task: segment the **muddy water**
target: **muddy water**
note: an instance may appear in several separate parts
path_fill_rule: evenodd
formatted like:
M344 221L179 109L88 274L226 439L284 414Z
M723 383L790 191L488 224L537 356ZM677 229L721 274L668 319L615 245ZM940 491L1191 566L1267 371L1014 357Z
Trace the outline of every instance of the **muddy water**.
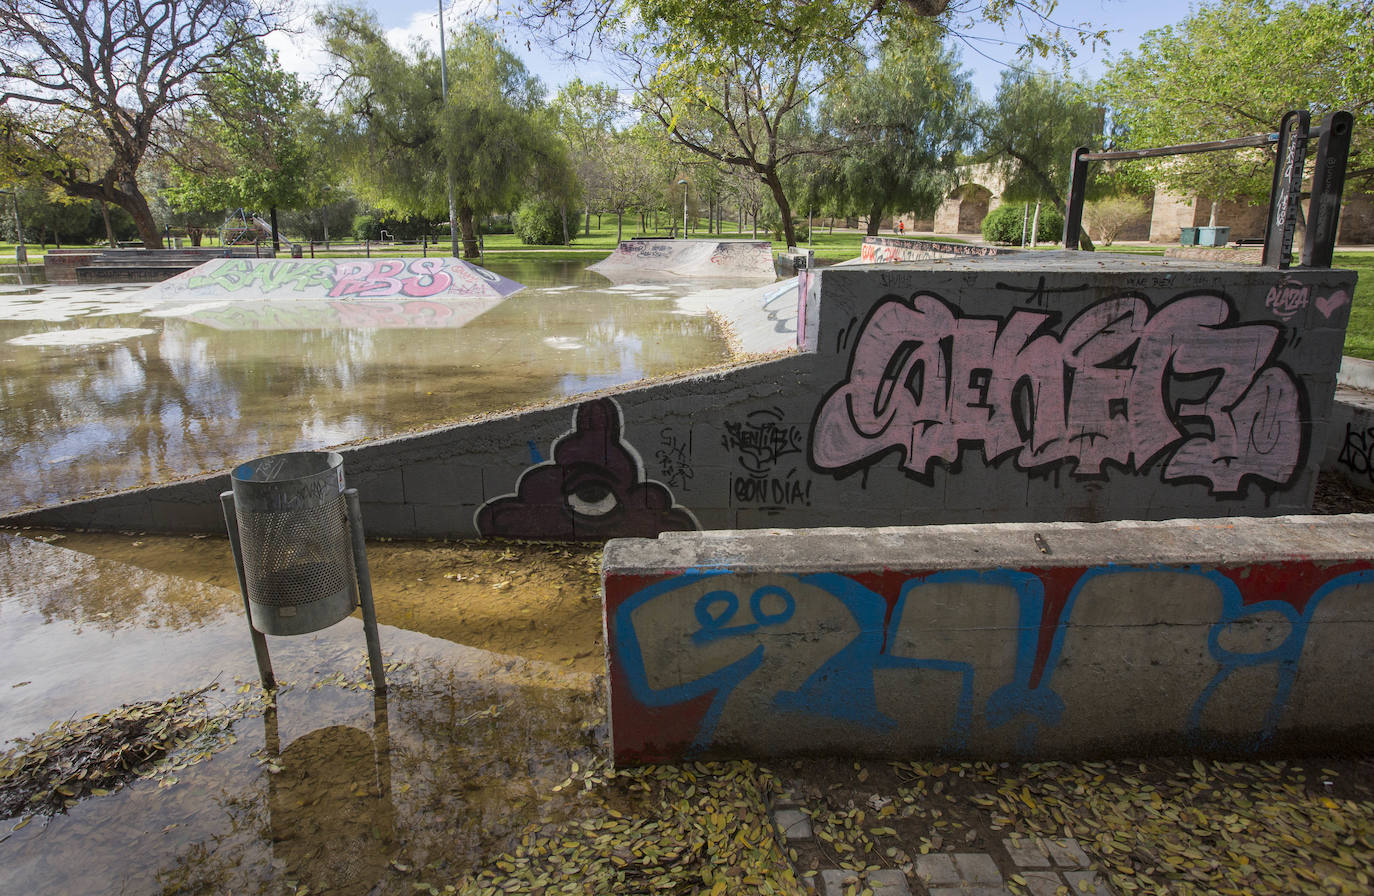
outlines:
M380 699L368 687L361 624L352 618L317 635L268 639L282 688L275 709L250 703L219 744L172 757L175 767L106 795L83 799L64 816L0 821L0 857L5 893L410 893L420 884L460 881L531 822L558 822L576 809L553 789L575 761L592 762L599 749L601 708L592 678L544 664L462 647L385 625L381 632L390 688ZM9 649L0 653L0 739L31 735L53 723L192 688L211 686L206 712L229 714L234 703L259 693L242 607L235 593L0 533L0 615Z
M684 313L676 299L691 288L667 284L617 287L573 262L492 264L493 269L530 287L462 327L328 327L288 329L222 329L188 316L170 316L135 288L46 286L0 290L0 477L0 513L220 469L261 454L332 446L404 432L720 362L728 358L727 341L705 313Z
M379 622L467 646L551 663L573 671L596 674L604 671L599 567L600 545L484 541L452 542L369 541L368 558ZM238 585L227 538L62 532L27 530L21 534L78 552L238 593Z

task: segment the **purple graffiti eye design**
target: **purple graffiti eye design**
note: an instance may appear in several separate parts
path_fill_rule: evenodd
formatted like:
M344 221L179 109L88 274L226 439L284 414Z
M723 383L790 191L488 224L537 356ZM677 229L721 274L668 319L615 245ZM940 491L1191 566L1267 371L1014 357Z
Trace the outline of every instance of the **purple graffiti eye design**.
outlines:
M489 500L476 513L476 527L483 536L550 539L605 539L617 537L652 537L664 531L690 531L700 528L691 512L675 503L671 491L661 483L646 479L640 455L623 437L623 421L619 405L608 397L578 405L571 430L553 442L551 460L526 469L517 482L515 493Z

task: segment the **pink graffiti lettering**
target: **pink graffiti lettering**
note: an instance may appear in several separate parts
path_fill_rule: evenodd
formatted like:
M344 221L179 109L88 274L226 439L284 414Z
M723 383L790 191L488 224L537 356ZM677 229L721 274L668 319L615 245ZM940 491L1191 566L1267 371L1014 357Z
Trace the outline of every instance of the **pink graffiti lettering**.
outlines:
M330 298L349 296L368 298L393 296L426 297L446 291L452 283L451 275L443 267L442 261L437 259L418 259L407 262L402 260L391 259L375 261L363 261L340 263L335 266L334 285L328 294ZM407 273L412 276L400 276Z
M1308 306L1310 293L1308 287L1285 281L1269 289L1266 299L1266 305L1278 316L1284 320L1288 320Z
M1087 307L1056 337L1051 314L1018 309L1005 319L964 317L935 295L915 295L908 303L892 296L875 307L856 340L847 376L818 405L811 444L812 462L820 469L840 472L871 464L888 451L900 452L902 468L914 477L929 477L934 463L954 464L965 447L980 446L988 463L1012 454L1023 471L1072 461L1074 476L1100 476L1108 464L1137 473L1162 458L1164 480L1202 479L1222 494L1238 492L1246 475L1284 484L1292 478L1301 454L1300 390L1288 370L1268 363L1279 336L1276 324L1234 324L1228 302L1216 296L1185 296L1153 312L1141 297L1122 296Z

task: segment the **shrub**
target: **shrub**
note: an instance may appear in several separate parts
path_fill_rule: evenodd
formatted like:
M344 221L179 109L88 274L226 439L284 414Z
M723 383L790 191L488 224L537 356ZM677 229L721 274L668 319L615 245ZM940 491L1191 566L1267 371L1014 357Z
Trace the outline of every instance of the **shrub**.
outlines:
M1084 221L1090 233L1102 242L1104 246L1110 246L1124 228L1147 214L1145 203L1137 198L1126 196L1115 196L1087 203L1084 210Z
M514 232L525 245L562 245L564 232L561 210L556 203L543 199L525 201L515 213L513 224ZM570 224L568 236L574 235Z
M784 237L781 217L774 207L762 216L759 222L761 228L768 232L774 241L781 241ZM805 243L811 238L808 222L805 218L793 218L794 235L797 245Z
M1007 203L999 206L987 215L982 222L982 233L985 241L1001 245L1020 245L1024 226L1029 241L1030 220L1035 216L1034 206L1029 206L1029 217L1027 217L1028 205ZM1036 232L1036 241L1042 243L1057 243L1062 239L1064 223L1062 213L1055 207L1042 202Z

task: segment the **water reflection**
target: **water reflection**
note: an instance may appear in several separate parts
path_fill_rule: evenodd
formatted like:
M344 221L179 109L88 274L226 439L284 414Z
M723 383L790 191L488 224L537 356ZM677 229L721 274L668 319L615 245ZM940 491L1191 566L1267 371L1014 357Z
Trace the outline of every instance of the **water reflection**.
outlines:
M708 316L681 314L671 288L615 289L577 263L526 261L492 268L531 286L460 328L315 327L273 330L222 330L188 319L150 315L156 305L130 290L47 287L42 294L0 299L0 446L1 513L226 468L244 458L281 451L312 449L389 435L724 361L730 350ZM155 331L97 339L89 334L96 328ZM26 345L13 342L37 333L63 344Z
M266 755L272 769L268 779L269 828L273 854L286 876L306 884L313 891L348 895L370 893L382 876L397 845L396 810L392 800L390 747L386 695L375 695L372 732L348 725L332 725L318 728L294 740L282 751L276 706L269 706L264 716ZM358 776L372 765L372 774Z
M575 760L585 766L600 750L601 706L590 677L386 627L389 695L381 700L370 690L361 622L351 618L315 635L273 639L273 658L283 685L270 711L252 703L218 747L199 757L192 748L174 753L158 776L80 801L68 813L15 828L18 819L0 820L0 864L5 893L121 894L143 893L214 894L416 892L417 884L457 882L505 850L532 822L558 824L579 811L573 797L553 791ZM10 536L0 536L0 616L17 651L0 651L0 739L28 735L65 719L210 685L209 708L232 716L236 701L259 693L242 606L198 617L192 608L216 590L232 605L238 595ZM154 627L152 620L175 617L181 625ZM112 588L126 594L113 604L102 596Z

